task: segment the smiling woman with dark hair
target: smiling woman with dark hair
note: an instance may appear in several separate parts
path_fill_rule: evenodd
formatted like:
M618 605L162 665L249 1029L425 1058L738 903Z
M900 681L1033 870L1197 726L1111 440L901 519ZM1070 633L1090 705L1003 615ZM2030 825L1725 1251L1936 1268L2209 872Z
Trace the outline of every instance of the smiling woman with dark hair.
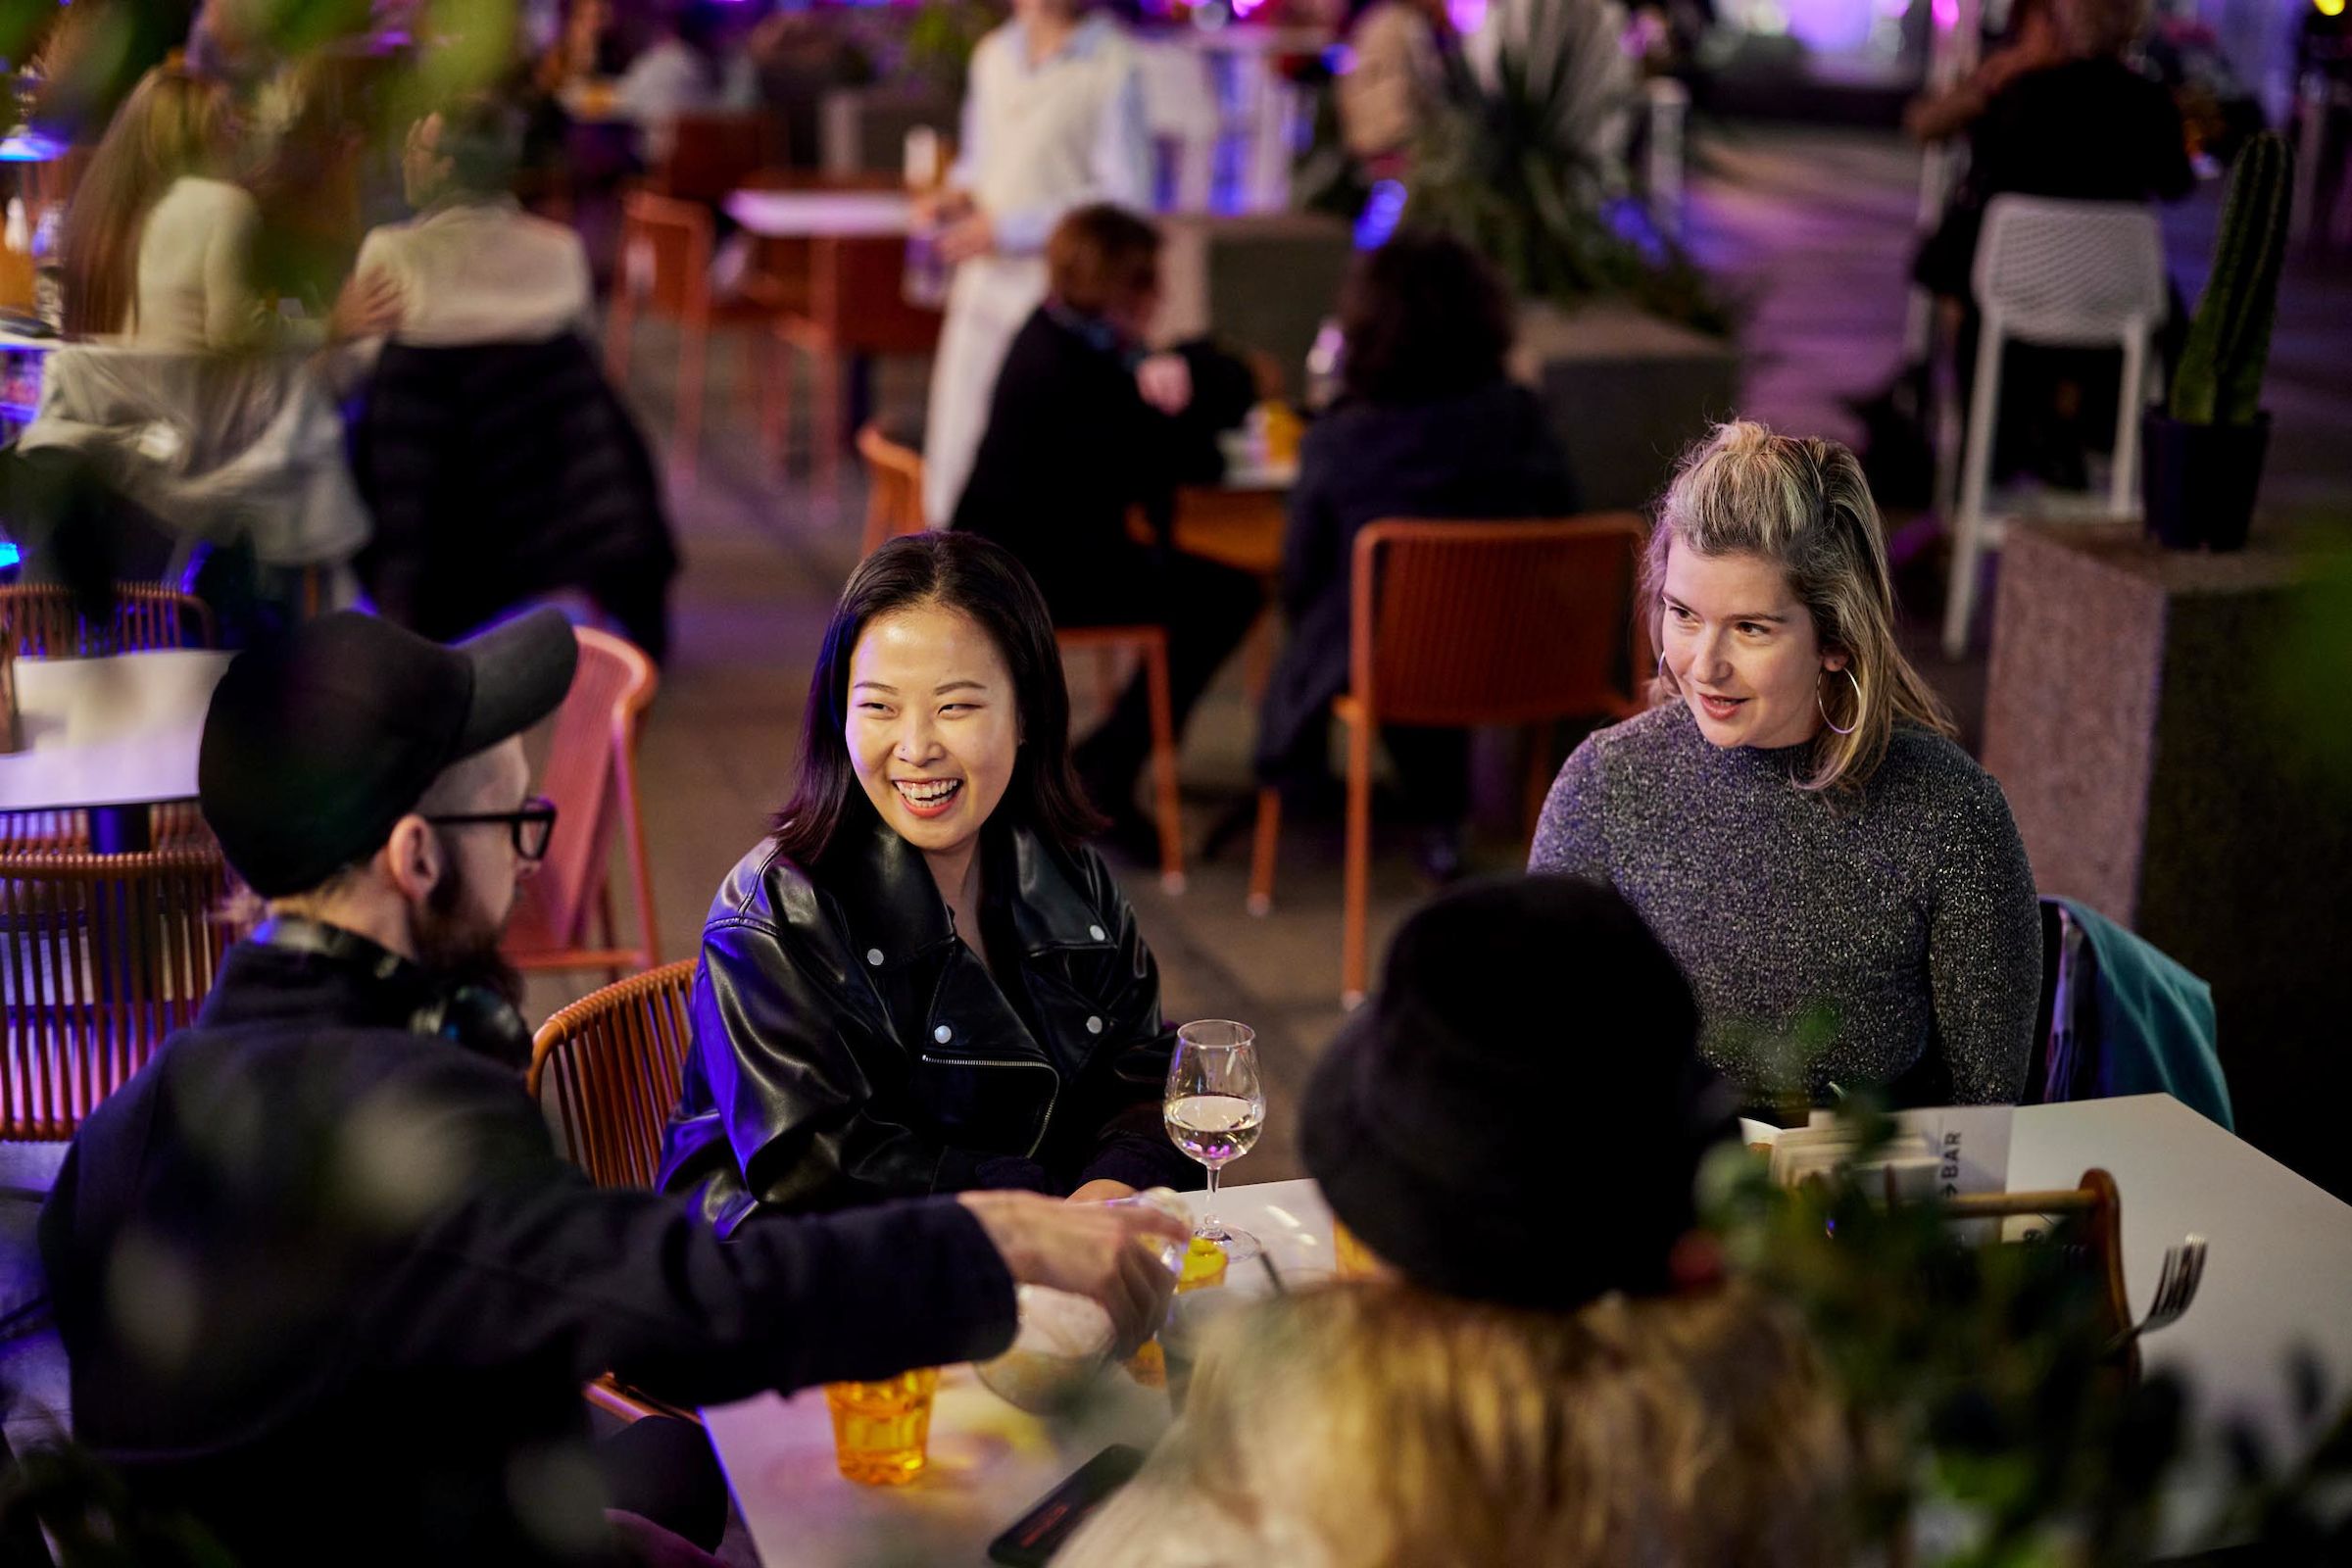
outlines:
M1069 762L1067 699L1051 622L1034 583L1008 552L973 535L935 532L894 539L858 567L833 614L811 681L798 782L769 838L741 861L721 888L707 922L693 1001L694 1047L663 1150L662 1188L695 1193L703 1213L725 1233L763 1204L800 1211L969 1188L1026 1188L1092 1200L1197 1181L1197 1171L1162 1136L1160 1102L1170 1044L1159 1019L1156 967L1125 900L1082 836L1096 825Z

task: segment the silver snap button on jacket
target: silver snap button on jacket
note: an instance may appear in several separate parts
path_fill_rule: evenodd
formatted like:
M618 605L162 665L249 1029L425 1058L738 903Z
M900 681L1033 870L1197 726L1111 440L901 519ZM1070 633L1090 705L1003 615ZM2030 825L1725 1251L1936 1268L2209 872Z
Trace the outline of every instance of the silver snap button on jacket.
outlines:
M936 1027L933 1033L936 1042L943 1045L947 1044L953 1039L953 1032L950 1026L943 1024Z

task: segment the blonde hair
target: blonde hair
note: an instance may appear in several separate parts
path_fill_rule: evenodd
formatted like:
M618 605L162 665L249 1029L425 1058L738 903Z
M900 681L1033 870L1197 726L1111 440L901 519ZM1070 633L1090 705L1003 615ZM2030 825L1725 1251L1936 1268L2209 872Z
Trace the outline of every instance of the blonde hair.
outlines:
M1134 1511L1143 1528L1188 1529L1203 1509L1223 1512L1214 1529L1248 1533L1262 1546L1313 1544L1313 1557L1336 1568L1435 1568L1448 1564L1545 1564L1547 1568L1654 1563L1793 1568L1837 1560L1844 1534L1838 1504L1848 1465L1842 1417L1808 1344L1780 1310L1743 1287L1674 1299L1604 1298L1573 1314L1523 1309L1439 1297L1402 1284L1358 1282L1296 1293L1221 1326L1192 1384L1183 1426L1153 1465L1152 1491L1171 1484L1184 1494L1180 1508L1157 1496Z
M62 238L65 325L71 335L122 331L134 298L138 243L148 212L177 178L209 170L223 139L224 94L219 84L193 74L176 61L149 71L118 109L78 183L64 220Z
M1897 721L1948 736L1957 732L1946 709L1903 655L1895 641L1893 601L1881 518L1855 456L1837 441L1780 436L1749 420L1721 424L1685 454L1666 493L1643 559L1642 608L1653 629L1661 629L1667 555L1673 543L1698 556L1753 555L1776 564L1808 612L1822 652L1845 654L1851 678L1826 681L1820 697L1825 716L1802 787L1819 792L1864 786L1884 759ZM1680 689L1662 662L1652 689L1653 703L1680 700Z

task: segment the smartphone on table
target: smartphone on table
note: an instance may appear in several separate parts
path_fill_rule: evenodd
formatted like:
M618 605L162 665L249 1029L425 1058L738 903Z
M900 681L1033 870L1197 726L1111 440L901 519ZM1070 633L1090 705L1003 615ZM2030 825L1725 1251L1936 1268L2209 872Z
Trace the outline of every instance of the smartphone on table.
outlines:
M1117 1444L1101 1451L991 1543L987 1552L990 1560L1006 1568L1043 1568L1100 1503L1135 1476L1146 1458L1143 1449Z

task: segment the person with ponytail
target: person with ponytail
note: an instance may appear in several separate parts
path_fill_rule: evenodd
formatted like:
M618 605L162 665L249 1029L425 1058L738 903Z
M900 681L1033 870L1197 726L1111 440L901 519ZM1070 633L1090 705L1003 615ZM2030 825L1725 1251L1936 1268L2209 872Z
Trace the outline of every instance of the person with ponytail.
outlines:
M1723 425L1684 456L1644 556L1641 605L1660 649L1651 710L1590 736L1563 766L1544 808L1529 868L1605 881L1627 897L1689 973L1702 1004L1702 1051L1759 1102L1832 1099L1837 1091L1876 1083L1902 1103L2015 1102L2026 1082L2040 983L2039 915L2032 870L2000 788L1956 743L1949 714L1899 650L1881 518L1852 452L1833 441L1784 437L1745 420Z

